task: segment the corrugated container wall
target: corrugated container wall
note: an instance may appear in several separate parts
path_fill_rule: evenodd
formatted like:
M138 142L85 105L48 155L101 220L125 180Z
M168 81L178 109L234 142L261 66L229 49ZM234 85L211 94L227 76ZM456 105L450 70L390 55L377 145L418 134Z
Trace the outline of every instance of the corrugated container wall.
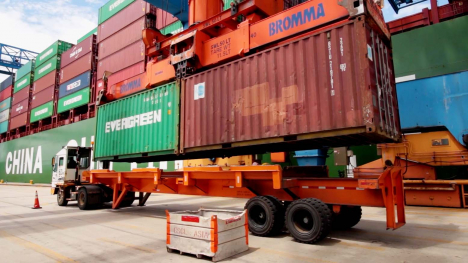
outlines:
M10 116L10 111L9 109L7 110L1 111L0 114L0 122L3 122L8 121L8 120Z
M178 136L180 89L175 83L171 83L143 92L100 106L98 110L96 135L95 156L98 160L112 159L116 156L124 158L130 155L134 156L170 154L174 154L178 148Z
M0 101L0 112L1 112L5 110L10 109L11 105L11 98L7 98L7 99Z
M53 116L54 104L53 100L31 110L30 123L34 123L34 122Z
M11 130L27 125L28 117L28 113L26 112L16 117L12 117L10 121L10 125L9 129Z
M53 85L33 95L31 99L31 107L32 109L44 104L54 99L55 91L55 85Z
M91 52L93 52L96 47L96 37L95 35L91 35L91 36L62 54L61 59L61 68L65 67Z
M123 9L136 0L110 0L104 5L99 9L98 19L98 23L99 25L106 21L108 19L120 12Z
M72 64L68 65L68 66L61 69L60 72L60 84L64 84L63 83L68 81L75 77L88 71L93 68L94 68L95 58L93 54L89 52L89 54L79 59Z
M35 60L30 60L30 61L22 66L16 73L16 79L20 79L21 78L27 74L34 71Z
M10 86L8 87L2 91L0 91L0 101L2 101L7 98L11 97L12 92L13 88L13 86Z
M108 77L108 87L112 87L114 85L118 83L136 76L140 74L145 72L145 61L141 62L126 68L116 73L114 73ZM104 88L104 84L102 79L97 82L96 93L96 94L100 94L98 92Z
M459 72L468 70L468 16L462 17L425 27L398 34L392 37L392 42L394 58L395 74L399 81L412 80Z
M60 56L54 56L47 61L36 67L34 75L34 81L36 81L40 79L50 73L56 70L60 69Z
M22 114L28 111L29 107L29 99L27 99L20 102L15 105L12 106L11 112L11 116L12 118Z
M158 8L157 10L156 17L156 27L157 29L161 29L178 21L178 20L176 17L169 13L163 10Z
M59 56L73 46L73 44L58 40L42 52L36 57L35 68L37 68L44 63L50 59L55 56Z
M73 94L64 97L60 99L59 99L57 107L57 113L61 113L81 106L86 104L89 103L90 97L90 88L85 88L73 93Z
M139 41L137 42L98 62L97 73L97 80L102 79L104 71L108 71L114 73L132 65L133 65L145 60L146 53L144 41Z
M10 75L10 76L5 79L5 80L0 83L0 91L2 91L13 85L13 81L15 78L15 76L14 75ZM16 77L16 79L18 79L21 77Z
M32 94L35 94L51 86L56 84L58 78L57 74L57 70L54 70L46 75L40 79L34 82Z
M9 122L7 121L0 123L0 134L5 133L8 131L9 126Z
M82 74L76 77L69 81L62 84L59 88L59 98L61 98L71 94L85 88L89 88L91 84L91 79L92 75L90 71L87 72Z
M268 150L305 149L325 146L340 146L397 141L400 137L398 110L389 42L381 39L367 22L360 18L346 24L248 57L204 72L187 78L183 92L182 129L184 134L181 143L186 152L197 152L212 149L232 148L265 144L265 148L253 147L254 151ZM271 142L283 143L281 148Z
M24 88L22 89L16 93L13 94L12 99L12 104L14 105L24 100L29 98L30 93L30 89L26 88Z
M23 89L23 88L28 87L31 85L34 73L29 73L22 78L15 81L14 86L14 91L12 92L16 93Z

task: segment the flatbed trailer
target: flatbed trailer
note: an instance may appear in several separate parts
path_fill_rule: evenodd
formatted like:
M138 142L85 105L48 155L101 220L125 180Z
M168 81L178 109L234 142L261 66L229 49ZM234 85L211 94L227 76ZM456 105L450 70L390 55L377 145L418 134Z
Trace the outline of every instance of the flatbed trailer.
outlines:
M112 209L131 205L134 200L138 200L138 206L144 206L151 193L159 193L227 197L250 198L246 205L249 212L249 228L253 235L270 236L280 233L285 225L296 240L307 243L315 243L328 235L332 227L343 229L352 227L358 223L361 217L361 206L382 207L386 208L387 218L386 229L397 229L405 224L403 185L401 169L394 168L385 170L378 178L368 179L338 178L320 178L312 177L314 167L294 167L282 169L279 165L258 166L202 167L185 167L183 171L167 172L157 168L135 169L130 172L118 172L107 170L99 170L83 171L80 182L68 181L57 184L56 192L59 205L65 205L69 201L77 200L80 209L89 209L101 206L104 201L112 202ZM139 196L134 196L137 191Z

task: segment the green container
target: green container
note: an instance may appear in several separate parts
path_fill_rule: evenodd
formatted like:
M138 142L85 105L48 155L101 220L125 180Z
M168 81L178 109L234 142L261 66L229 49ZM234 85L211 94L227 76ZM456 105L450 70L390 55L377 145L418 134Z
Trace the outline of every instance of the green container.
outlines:
M30 118L30 122L32 123L52 116L53 114L53 101L52 101L42 105L31 110Z
M90 89L86 88L69 95L62 98L58 101L57 113L61 113L66 111L86 104L89 103L90 97Z
M38 67L46 62L53 57L57 55L61 56L60 55L72 47L73 47L73 44L59 40L57 41L42 52L36 57L35 68L39 68Z
M135 1L136 0L111 0L99 9L99 17L98 22L99 20L99 25L101 24L116 14L129 5Z
M178 33L183 31L183 26L181 22L179 21L177 21L165 27L160 30L162 34L166 35L168 34L172 34L174 35Z
M86 39L92 35L95 34L97 35L97 26L96 28L92 30L85 35L79 39L78 38L77 44L78 44Z
M409 80L425 78L459 72L468 70L468 16L465 16L437 24L413 30L392 36L392 40L395 74L397 78L404 77L400 80Z
M46 62L36 68L34 76L34 81L36 81L43 77L52 71L60 69L60 56L54 56Z
M224 6L223 10L226 10L231 8L231 3L235 1L233 0L224 0Z
M10 122L6 121L1 123L0 124L0 134L6 133L8 130L8 123Z
M26 87L28 87L31 85L31 81L32 79L33 73L29 73L20 79L15 82L14 87L14 93L16 93Z
M27 74L34 71L35 60L30 60L30 61L22 66L16 73L16 79L20 79L21 78Z
M11 98L8 98L6 99L1 102L0 103L0 112L4 111L5 110L10 108L11 106Z
M97 160L111 160L116 156L123 161L128 158L139 157L146 155L151 156L169 154L173 154L178 149L179 127L180 88L174 82L103 105L98 108L98 112L96 130L96 142L94 155Z

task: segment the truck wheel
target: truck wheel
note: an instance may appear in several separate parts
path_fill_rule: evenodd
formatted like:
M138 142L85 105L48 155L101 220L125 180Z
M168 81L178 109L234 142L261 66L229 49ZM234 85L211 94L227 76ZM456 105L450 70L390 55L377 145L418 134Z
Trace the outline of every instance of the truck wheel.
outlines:
M77 198L78 204L79 209L82 210L86 210L90 208L90 206L88 203L88 197L87 193L86 188L82 187L78 190Z
M128 207L132 205L135 199L135 192L131 192L129 191L121 202L120 207Z
M339 214L334 214L333 223L333 229L344 230L346 230L353 227L360 222L362 214L362 210L360 206L342 206Z
M279 200L273 197L261 196L256 197L252 198L246 203L245 207L248 211L249 228L250 232L254 235L261 236L271 236L276 234L282 229L284 222L284 211L282 205Z
M65 194L66 188L65 190L59 189L58 188L57 195L57 202L59 206L67 206L68 202L67 198L66 197L66 192Z
M92 185L88 185L83 187L82 187L78 190L78 194L77 198L78 202L78 206L81 210L85 210L94 209L99 207L102 206L103 202L103 197L102 190L100 187Z
M297 241L305 243L315 243L326 237L330 233L332 218L332 213L328 206L318 199L311 198L296 200L288 206L286 213L286 225L290 233Z

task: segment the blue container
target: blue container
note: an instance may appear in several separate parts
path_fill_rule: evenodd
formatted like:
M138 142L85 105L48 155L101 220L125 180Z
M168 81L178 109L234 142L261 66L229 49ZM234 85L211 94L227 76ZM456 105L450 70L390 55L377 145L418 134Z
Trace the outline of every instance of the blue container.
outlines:
M13 84L14 75L11 75L2 82L0 84L0 91L2 91L9 87L10 86L14 85Z
M327 156L327 150L325 149L317 149L315 150L296 151L295 153L295 157L297 161L299 166L320 166L325 165Z
M412 81L397 84L397 91L400 113L400 119L402 130L416 130L426 128L445 126L460 143L463 144L463 135L468 134L468 71Z
M87 72L76 77L60 85L59 92L59 98L62 98L66 96L88 87L90 87L91 81L91 74L89 70L88 72Z

